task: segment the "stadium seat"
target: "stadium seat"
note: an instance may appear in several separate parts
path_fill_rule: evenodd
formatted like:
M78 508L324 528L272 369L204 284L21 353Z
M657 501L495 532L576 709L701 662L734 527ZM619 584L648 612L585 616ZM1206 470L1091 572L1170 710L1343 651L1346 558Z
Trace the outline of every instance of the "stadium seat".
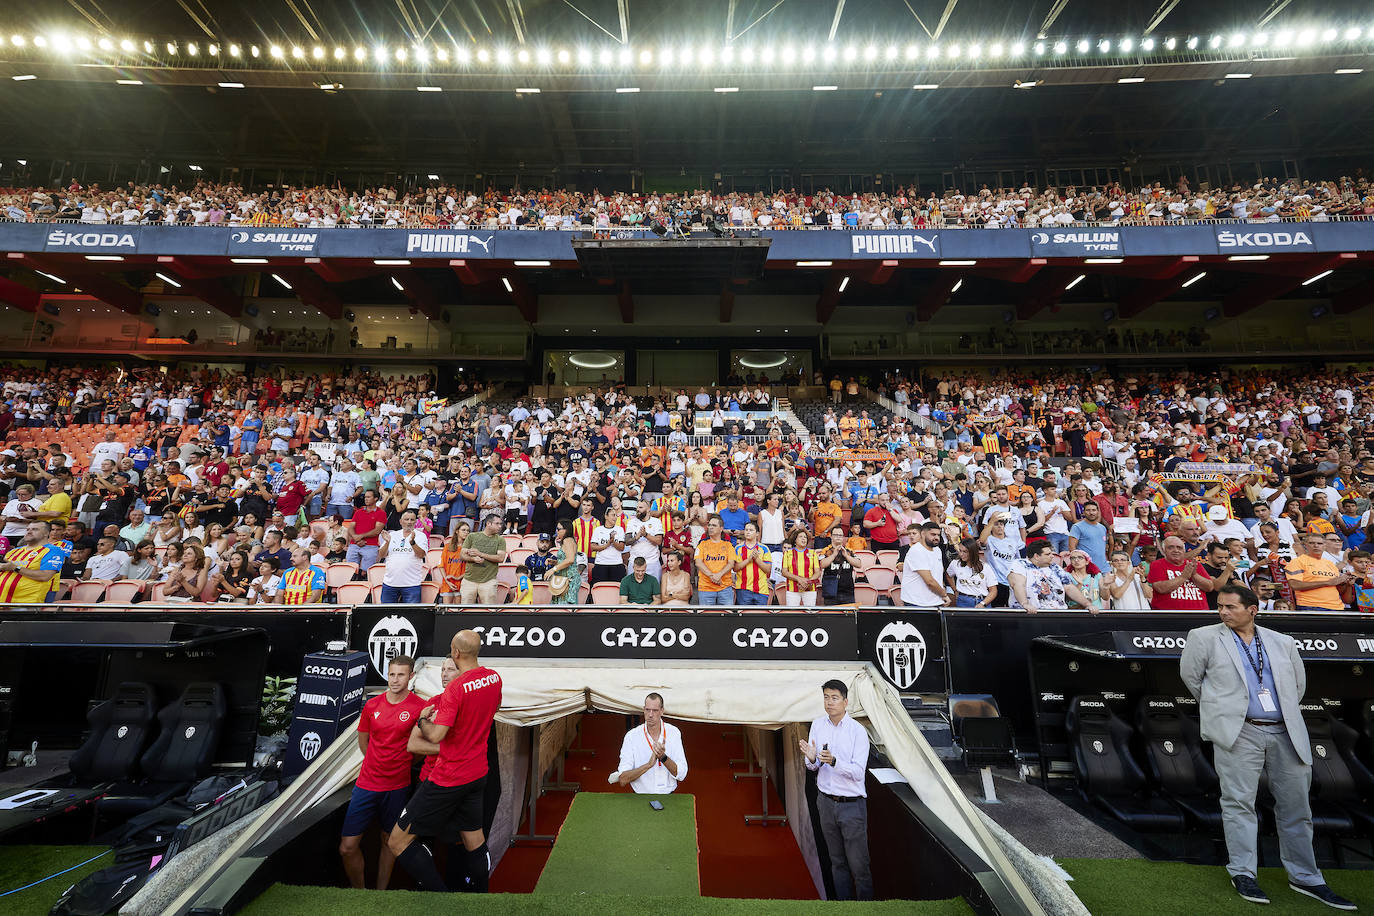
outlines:
M1114 714L1103 695L1077 695L1070 700L1064 726L1069 736L1072 761L1080 792L1125 825L1140 831L1175 832L1183 829L1185 822L1183 814L1172 802L1149 794L1144 773L1130 753L1131 727Z
M619 606L620 584L613 582L600 582L591 587L592 604L602 606Z
M104 597L107 587L106 583L98 581L89 581L79 583L72 588L68 601L73 603L88 604L100 602Z
M590 594L590 583L584 579L580 587L578 605L581 606L586 604Z
M854 592L855 604L860 608L873 608L878 606L880 593L877 589L870 585L856 583L854 587Z
M331 563L325 570L326 584L329 589L337 589L351 582L356 575L359 567L356 563L345 562Z
M523 536L518 534L504 534L503 537L505 541L507 551L523 546L522 545Z
M164 584L159 582L152 585L150 591L149 602L156 604L161 604L166 601L165 594L165 588Z
M145 582L130 580L121 580L110 583L106 588L104 599L107 603L120 604L128 604L133 602L135 598L142 590Z
M550 591L550 586L548 582L540 581L531 581L532 600L532 604L537 605L545 605L550 603L552 597Z
M1136 723L1143 742L1152 781L1164 795L1180 807L1190 820L1210 830L1220 830L1222 823L1217 775L1203 753L1196 724L1179 709L1171 696L1146 695L1137 702Z
M517 566L513 563L508 563L504 562L499 565L497 580L502 584L513 590L515 588L517 580Z
M867 550L861 550L852 552L857 562L857 568L862 571L866 571L870 567L876 565L877 561L876 555L873 551Z
M426 567L432 569L441 565L443 556L443 547L438 548L432 548L427 551L425 562Z
M381 593L383 586L379 581L377 584L369 586L369 595L371 603L376 604L381 604Z
M506 561L519 567L522 567L525 559L536 551L523 547L518 547L510 551Z
M68 578L59 580L59 585L55 600L60 601L64 601L69 596L71 591L79 582L79 580Z
M896 571L902 553L898 550L880 550L875 553L877 565Z
M514 589L512 585L508 585L503 582L498 583L497 599L494 603L498 606L504 605L510 601Z
M522 537L521 547L533 551L538 550L539 534L527 534Z
M124 682L119 684L113 696L90 709L86 716L91 733L68 761L68 768L78 780L85 782L129 781L136 778L138 761L152 739L155 701L154 688L143 682Z
M380 586L385 575L385 563L375 563L367 569L366 581L369 586Z
M336 599L339 604L356 605L367 603L372 587L364 582L352 582L339 586L336 590Z
M432 604L436 602L439 592L439 585L432 582L423 582L420 587L421 589L421 603L428 604Z
M863 574L867 583L882 593L890 590L895 582L897 574L893 569L880 565L875 565L867 568Z
M902 607L903 603L901 595L901 583L895 583L887 592L888 597L894 607Z

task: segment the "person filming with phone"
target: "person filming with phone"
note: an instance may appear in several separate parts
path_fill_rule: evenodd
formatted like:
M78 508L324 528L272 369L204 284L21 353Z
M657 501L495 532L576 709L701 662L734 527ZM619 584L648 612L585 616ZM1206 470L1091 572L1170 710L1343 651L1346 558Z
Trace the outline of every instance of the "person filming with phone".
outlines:
M646 696L643 707L644 723L626 733L622 743L618 771L611 780L623 786L628 784L637 794L670 794L686 778L688 768L680 730L663 719L664 701L659 693L651 693Z
M868 846L865 779L870 743L865 729L847 714L848 688L841 680L831 679L822 686L825 715L813 721L808 740L798 742L807 769L817 773L817 810L830 861L836 899L873 900L873 889Z

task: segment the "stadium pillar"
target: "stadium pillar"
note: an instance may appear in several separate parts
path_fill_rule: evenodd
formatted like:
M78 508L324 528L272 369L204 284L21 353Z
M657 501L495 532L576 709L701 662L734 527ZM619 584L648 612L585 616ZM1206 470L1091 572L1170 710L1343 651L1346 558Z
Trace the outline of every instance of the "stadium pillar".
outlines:
M732 285L727 281L722 281L719 302L719 320L721 324L729 324L732 318L735 294Z
M633 324L635 307L630 282L626 280L622 280L619 286L617 298L622 323Z
M502 279L509 284L510 297L524 320L533 325L537 320L538 314L537 297L518 271L512 270L509 274L503 275Z
M41 294L35 289L25 286L7 278L0 278L0 302L5 302L27 312L35 312L40 304Z
M441 310L433 290L418 272L412 269L396 271L393 275L403 286L405 296L413 308L417 310L431 320L439 320Z

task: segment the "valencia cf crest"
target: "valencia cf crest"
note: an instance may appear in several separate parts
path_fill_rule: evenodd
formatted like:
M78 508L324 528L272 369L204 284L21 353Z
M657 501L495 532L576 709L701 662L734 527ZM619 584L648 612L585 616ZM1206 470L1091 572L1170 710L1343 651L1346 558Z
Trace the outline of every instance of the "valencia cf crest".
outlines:
M875 654L883 674L900 690L908 690L914 685L924 667L927 656L926 643L919 629L910 622L899 620L887 624L878 634Z
M373 627L368 638L368 652L374 668L380 676L386 677L389 660L399 655L409 656L413 658L418 648L418 634L413 624L407 618L397 615L381 618Z

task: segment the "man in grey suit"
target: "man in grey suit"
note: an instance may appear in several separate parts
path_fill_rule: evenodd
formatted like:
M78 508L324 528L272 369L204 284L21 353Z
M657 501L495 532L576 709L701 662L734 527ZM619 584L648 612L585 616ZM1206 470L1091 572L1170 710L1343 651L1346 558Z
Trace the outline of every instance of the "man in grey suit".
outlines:
M1224 830L1229 859L1227 870L1239 895L1249 902L1267 904L1270 900L1255 881L1257 863L1255 799L1261 772L1267 769L1274 799L1281 857L1292 889L1340 910L1356 910L1356 906L1328 889L1314 859L1309 792L1311 780L1311 746L1299 706L1306 687L1305 669L1292 638L1255 624L1258 598L1248 587L1232 584L1219 589L1218 608L1221 623L1191 630L1180 663L1181 676L1189 692L1199 700L1201 736L1213 742L1215 768L1219 777Z

